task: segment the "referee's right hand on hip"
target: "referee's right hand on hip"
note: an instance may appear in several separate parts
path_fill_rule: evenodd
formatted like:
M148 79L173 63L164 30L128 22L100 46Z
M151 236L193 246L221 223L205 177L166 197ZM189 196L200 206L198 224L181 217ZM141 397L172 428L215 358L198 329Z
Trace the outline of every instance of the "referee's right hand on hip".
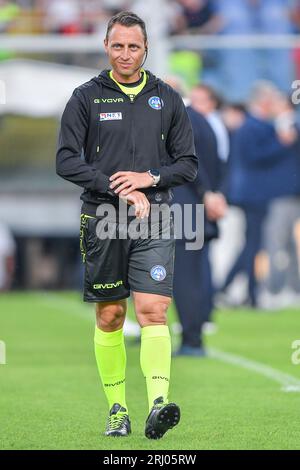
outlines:
M136 206L135 207L135 216L138 218L142 219L149 216L150 209L150 205L149 201L145 195L145 194L139 191L135 190L124 196L123 192L120 193L119 196L121 199L127 202L127 204Z

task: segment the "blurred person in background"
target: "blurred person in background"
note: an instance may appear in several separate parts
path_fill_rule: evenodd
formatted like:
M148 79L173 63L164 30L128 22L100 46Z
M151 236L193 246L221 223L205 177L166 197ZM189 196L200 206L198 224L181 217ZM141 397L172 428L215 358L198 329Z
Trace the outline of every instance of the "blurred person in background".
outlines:
M253 89L249 107L249 112L243 124L233 135L230 168L228 176L228 199L230 203L239 207L243 210L246 223L245 244L240 254L229 271L221 288L221 292L225 292L238 273L245 273L248 280L248 288L245 303L257 307L257 282L255 274L255 258L261 248L263 225L266 219L269 203L278 193L286 183L283 179L289 167L285 167L286 152L291 150L297 141L297 133L295 129L276 130L271 121L275 115L275 103L279 96L278 90L272 83L261 81L256 84Z
M222 108L222 118L223 122L229 133L229 137L233 136L234 132L241 127L245 120L247 113L247 106L243 103L226 103Z
M229 175L231 171L230 167L231 163L231 153L234 136L236 132L244 123L248 113L246 105L243 103L225 103L222 107L221 112L222 120L227 130L229 138L229 148L228 161L227 165L226 172L223 182L223 190L225 194L228 194Z
M9 229L5 225L0 222L0 291L6 291L10 289L12 285L13 280L13 276L15 268L15 259L16 245L13 237Z
M185 105L187 106L190 102L189 98L186 97L187 93L185 82L178 76L176 75L168 75L164 80L167 84L179 93L182 98Z
M300 220L300 157L299 128L296 114L293 104L288 96L280 95L274 102L274 122L276 131L278 135L296 131L298 136L295 145L284 148L284 154L279 166L277 184L274 190L275 199L271 203L264 233L264 247L268 256L269 264L269 270L266 285L270 295L266 291L261 300L266 307L276 308L287 305L295 300L299 302L300 286L300 266L297 245L297 238L296 227Z
M84 301L96 303L95 352L99 373L110 410L105 435L110 436L127 436L131 431L125 391L126 357L123 328L127 307L127 299L132 291L136 316L141 328L141 367L146 380L149 408L149 413L145 427L145 436L150 439L159 439L180 421L180 410L176 403L168 403L171 359L171 344L166 313L172 297L175 242L170 214L167 221L170 234L165 233L162 223L156 223L157 233L135 239L130 236L128 223L149 217L150 201L155 204L167 204L171 202L170 188L196 179L198 163L194 148L192 130L182 98L161 80L142 68L148 53L147 33L144 21L132 12L122 12L109 20L104 45L112 69L102 71L99 76L75 89L63 113L57 155L57 175L84 188L81 221L81 248L85 268ZM118 220L111 220L116 236L107 237L106 228L101 227L101 212L108 204ZM133 206L133 214L123 223L119 219L120 198L126 204ZM116 235L126 229L125 237ZM83 148L85 159L81 158Z
M64 34L78 34L82 32L81 21L81 9L80 0L51 0L50 2L46 1L44 5L46 28L49 31L53 33Z
M210 241L218 237L217 221L225 215L227 207L226 200L222 192L222 187L225 175L225 167L229 149L227 132L217 111L220 100L213 89L205 85L197 85L190 93L190 105L187 109L192 125L196 151L199 162L197 180L174 190L174 202L181 204L190 204L194 206L203 202L205 210L204 233L205 244L201 250L185 250L185 240L177 240L176 248L174 284L174 298L179 318L182 328L182 339L180 349L176 352L176 356L196 356L200 357L205 355L202 332L204 324L210 321L213 308L213 299L214 289L212 283L211 268L209 256L209 247Z
M103 8L109 16L112 16L123 10L123 11L127 10L131 7L133 0L102 0L101 3Z
M159 15L156 14L154 22L153 19L153 2L146 2L143 0L131 0L131 8L136 14L143 15L148 25L149 35L154 36L158 33L166 37L174 32L176 33L176 24L180 9L176 1L165 1L160 4Z
M178 0L177 2L180 7L178 12L176 33L178 34L182 33L207 34L213 34L217 33L221 25L221 20L216 7L214 0Z
M103 34L106 23L108 19L108 13L104 10L103 6L103 2L99 2L99 0L86 0L81 3L81 25L82 23L81 29L84 33L91 34Z
M210 85L200 84L198 86L194 87L191 93L191 100L193 104L193 109L205 118L212 130L215 136L217 145L217 153L220 161L226 164L229 153L229 140L228 133L221 116L220 110L222 102L220 98ZM224 170L225 165L221 166Z
M217 34L222 26L222 21L215 4L215 0L177 0L178 11L176 12L173 30L171 33L178 34ZM190 89L202 80L215 83L217 80L216 76L218 64L218 52L204 49L201 52L180 50L173 52L170 58L170 66L173 73L180 74L187 82Z

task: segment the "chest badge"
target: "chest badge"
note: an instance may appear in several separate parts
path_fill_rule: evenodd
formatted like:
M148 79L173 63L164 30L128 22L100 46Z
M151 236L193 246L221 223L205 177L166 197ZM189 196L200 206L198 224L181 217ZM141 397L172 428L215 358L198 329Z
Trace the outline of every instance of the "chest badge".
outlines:
M164 105L163 100L161 100L158 96L154 96L150 98L149 97L148 103L151 108L156 110L160 110Z

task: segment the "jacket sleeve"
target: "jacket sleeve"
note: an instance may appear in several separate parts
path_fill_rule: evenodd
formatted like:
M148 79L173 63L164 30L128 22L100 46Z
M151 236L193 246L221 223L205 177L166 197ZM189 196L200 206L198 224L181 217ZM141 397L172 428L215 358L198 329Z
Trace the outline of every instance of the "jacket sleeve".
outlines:
M179 95L175 95L176 99L175 109L167 139L166 146L171 162L171 164L167 166L163 166L159 169L161 177L159 187L164 187L168 188L177 186L189 182L194 181L197 175L198 165L198 160L195 154L195 151L193 133L190 121L182 99Z
M91 165L85 162L82 156L85 145L88 128L89 118L87 108L81 92L77 88L67 104L62 117L56 157L56 171L59 176L71 182L88 190L93 190L101 192L107 192L109 185L109 177Z

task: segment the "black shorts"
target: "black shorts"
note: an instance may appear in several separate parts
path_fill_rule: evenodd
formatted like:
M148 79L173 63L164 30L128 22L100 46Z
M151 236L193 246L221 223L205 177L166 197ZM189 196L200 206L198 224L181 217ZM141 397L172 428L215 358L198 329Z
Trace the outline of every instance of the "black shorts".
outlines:
M98 223L102 221L97 217L81 214L80 247L83 261L85 266L84 287L84 301L90 302L113 301L129 297L131 291L157 294L172 297L175 245L173 220L170 218L170 225L166 232L159 222L155 232L160 236L156 238L119 239L119 233L125 230L121 223L114 221L114 228L117 238L100 239L99 235L103 229Z

